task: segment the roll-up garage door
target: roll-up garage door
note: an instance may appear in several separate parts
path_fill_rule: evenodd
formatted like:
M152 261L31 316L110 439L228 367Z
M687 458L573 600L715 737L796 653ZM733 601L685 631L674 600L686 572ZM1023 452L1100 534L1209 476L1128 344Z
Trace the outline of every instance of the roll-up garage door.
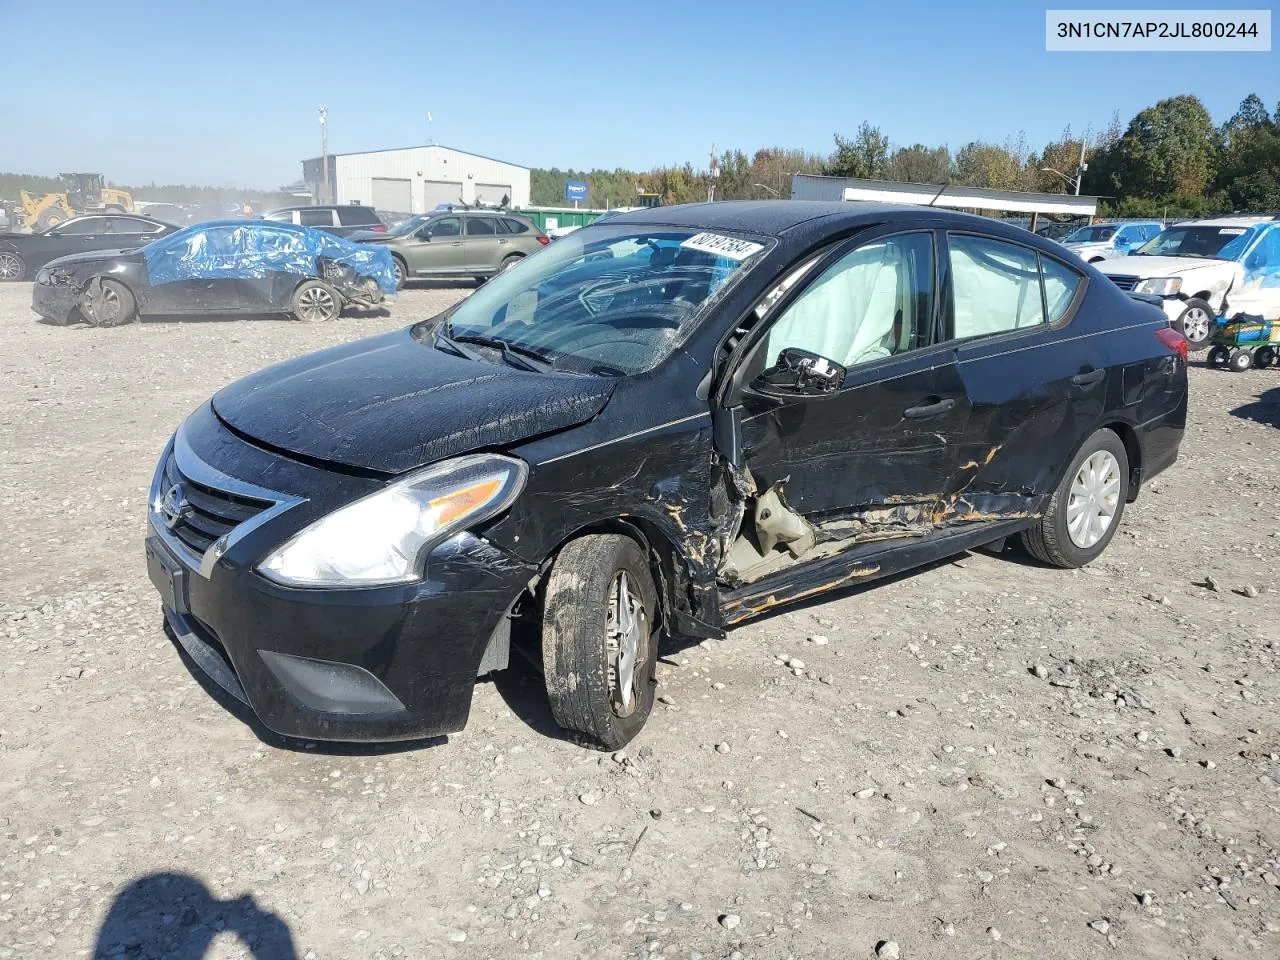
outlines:
M407 214L412 212L412 200L411 183L410 179L372 178L372 203L376 210L391 213Z
M477 183L475 188L476 194L476 201L477 205L497 206L505 196L510 204L512 196L512 189L511 185Z
M424 212L429 212L439 204L457 204L461 202L462 186L461 182L423 180Z

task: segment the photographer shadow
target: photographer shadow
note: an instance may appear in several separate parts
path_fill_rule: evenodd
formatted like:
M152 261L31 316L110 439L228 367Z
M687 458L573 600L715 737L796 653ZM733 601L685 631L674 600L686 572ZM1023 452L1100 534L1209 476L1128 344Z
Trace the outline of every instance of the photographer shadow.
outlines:
M92 960L112 960L125 957L134 960L203 960L215 937L226 931L237 936L254 960L298 960L291 930L279 916L261 907L250 895L228 900L218 900L198 878L182 873L155 873L135 880L119 892L99 929Z

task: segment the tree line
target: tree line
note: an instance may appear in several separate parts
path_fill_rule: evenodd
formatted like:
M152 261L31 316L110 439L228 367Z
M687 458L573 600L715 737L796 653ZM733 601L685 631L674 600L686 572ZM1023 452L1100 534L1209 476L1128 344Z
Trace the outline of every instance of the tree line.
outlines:
M665 204L704 201L714 183L716 199L789 198L793 173L1055 193L1073 192L1083 139L1068 127L1058 139L1035 151L1021 134L1002 143L974 140L956 150L917 143L895 147L880 129L864 121L850 137L834 134L834 149L827 155L780 147L762 148L749 155L741 150L726 150L717 157L718 177L687 163L648 171L534 169L531 174L532 204L539 206L564 206L566 182L575 180L589 183L589 207L633 206L639 192L660 194ZM1230 211L1280 213L1280 103L1272 114L1257 95L1249 94L1231 117L1217 126L1200 100L1189 94L1167 98L1137 113L1125 127L1116 114L1101 132L1085 135L1085 170L1079 192L1101 197L1100 213L1115 216L1199 216Z

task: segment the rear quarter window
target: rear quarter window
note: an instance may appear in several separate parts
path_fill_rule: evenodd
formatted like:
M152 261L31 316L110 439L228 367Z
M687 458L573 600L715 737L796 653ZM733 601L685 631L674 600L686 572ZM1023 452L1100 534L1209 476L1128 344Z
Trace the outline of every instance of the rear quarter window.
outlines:
M506 225L508 232L514 234L528 232L530 228L529 224L519 220L507 218L502 221Z

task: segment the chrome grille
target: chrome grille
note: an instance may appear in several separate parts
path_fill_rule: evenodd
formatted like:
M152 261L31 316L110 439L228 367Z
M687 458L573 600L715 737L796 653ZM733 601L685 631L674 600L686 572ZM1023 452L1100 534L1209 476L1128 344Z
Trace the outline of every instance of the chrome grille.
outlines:
M1136 286L1140 278L1136 276L1109 276L1109 277L1115 285L1125 292L1132 291Z
M176 456L171 451L166 459L159 492L162 498L168 496L170 491L178 490L174 498L180 506L176 519L171 523L165 518L164 523L170 533L198 558L202 557L212 544L241 524L255 517L274 504L270 502L241 496L199 483L183 475L178 466Z

